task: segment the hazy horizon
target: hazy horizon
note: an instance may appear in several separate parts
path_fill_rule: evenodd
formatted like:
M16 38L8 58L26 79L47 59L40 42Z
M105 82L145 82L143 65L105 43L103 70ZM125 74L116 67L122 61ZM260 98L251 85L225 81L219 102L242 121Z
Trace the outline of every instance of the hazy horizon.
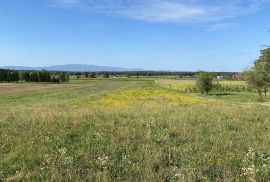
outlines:
M77 66L87 66L102 67L126 69L127 70L119 70L122 71L155 71L160 72L158 71L165 72L196 72L201 71L218 72L241 72L245 70L237 71L230 71L214 70L208 69L210 70L168 70L146 69L130 67L113 66L101 65L81 64L63 64L61 65L57 65L39 66L27 66L13 65L9 65L1 66L0 64L0 70L1 68L8 69L12 67L13 67L17 70L21 70L18 68L34 68L34 69L38 68L40 69L53 67L57 67L72 66L72 65ZM80 70L83 71L91 71L91 70ZM115 70L106 70L109 71L114 71L118 72ZM62 71L69 71L67 70L59 70ZM23 69L26 70L28 69ZM104 71L103 69L102 71Z

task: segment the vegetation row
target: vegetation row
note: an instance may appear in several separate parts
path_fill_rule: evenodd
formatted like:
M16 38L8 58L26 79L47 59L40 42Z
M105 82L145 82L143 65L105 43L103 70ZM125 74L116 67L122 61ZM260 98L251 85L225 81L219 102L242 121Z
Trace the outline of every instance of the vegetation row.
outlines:
M270 85L270 48L266 48L266 49L261 50L261 54L259 58L255 61L253 67L249 70L245 71L243 74L246 81L249 87L257 91L258 95L259 95L260 99L263 99L263 94L264 92L264 96L267 97L267 93L269 89ZM201 93L205 93L208 94L214 88L213 79L214 76L213 73L206 72L202 72L198 75L196 83L197 87Z
M6 70L0 70L0 82L16 82L20 81L31 82L44 82L61 83L66 82L69 80L69 76L67 73L63 72L51 72L43 70L44 71L24 71Z

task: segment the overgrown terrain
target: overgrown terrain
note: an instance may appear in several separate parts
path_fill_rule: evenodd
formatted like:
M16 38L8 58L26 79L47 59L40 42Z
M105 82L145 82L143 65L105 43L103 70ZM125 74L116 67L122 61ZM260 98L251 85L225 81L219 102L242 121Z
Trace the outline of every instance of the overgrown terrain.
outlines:
M257 102L254 93L230 91L231 95L219 95L201 96L197 94L189 94L180 92L176 89L160 86L157 82L138 79L138 81L104 80L77 82L77 86L64 90L68 84L59 85L64 89L59 88L35 90L34 85L23 85L17 87L27 87L31 92L24 92L14 91L10 94L1 94L0 101L0 181L128 181L270 181L270 107ZM4 85L0 83L0 89L3 90ZM244 98L255 98L249 101Z

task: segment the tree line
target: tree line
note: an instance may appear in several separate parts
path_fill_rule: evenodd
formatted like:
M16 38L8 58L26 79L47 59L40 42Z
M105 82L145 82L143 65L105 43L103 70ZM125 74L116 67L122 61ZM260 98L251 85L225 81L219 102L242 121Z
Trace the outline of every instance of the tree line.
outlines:
M69 80L69 74L65 72L51 72L43 70L41 71L22 71L10 70L0 69L0 82L16 82L20 81L31 82L44 82L59 83L68 82Z
M139 77L164 76L170 76L187 77L196 78L196 77L200 72L201 71L193 72L179 72L159 71L131 71L115 72L107 71L104 71L100 72L71 72L68 74L76 76L78 78L84 77L87 78L93 78L102 77L106 78L113 77L121 76L132 77ZM233 75L238 74L235 72L215 72L216 75L222 75L227 79L233 79Z

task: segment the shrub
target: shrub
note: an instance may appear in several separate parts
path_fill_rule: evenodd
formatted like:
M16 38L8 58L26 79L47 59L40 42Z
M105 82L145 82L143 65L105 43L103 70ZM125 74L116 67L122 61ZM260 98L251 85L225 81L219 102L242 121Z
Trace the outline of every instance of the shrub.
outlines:
M213 84L213 74L208 72L201 72L198 76L196 81L196 85L201 94L206 93L208 95L211 90L212 90L214 85Z

